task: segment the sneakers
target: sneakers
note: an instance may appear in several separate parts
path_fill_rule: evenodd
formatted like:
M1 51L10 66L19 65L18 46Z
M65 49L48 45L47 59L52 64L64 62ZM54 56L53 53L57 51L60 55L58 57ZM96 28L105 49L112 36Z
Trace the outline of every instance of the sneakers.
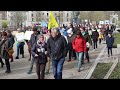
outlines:
M23 53L22 58L24 58L24 54Z
M1 67L5 66L4 65L4 63L1 63Z

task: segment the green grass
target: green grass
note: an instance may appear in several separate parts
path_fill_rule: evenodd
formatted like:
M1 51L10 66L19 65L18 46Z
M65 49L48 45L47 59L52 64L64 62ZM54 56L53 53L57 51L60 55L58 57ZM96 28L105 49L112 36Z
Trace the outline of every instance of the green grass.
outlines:
M120 44L120 33L115 33L114 35L115 39L113 47L117 48L117 44Z
M117 65L110 76L109 79L120 79L120 63L117 64Z
M112 63L98 63L90 79L104 79L105 76L111 67Z

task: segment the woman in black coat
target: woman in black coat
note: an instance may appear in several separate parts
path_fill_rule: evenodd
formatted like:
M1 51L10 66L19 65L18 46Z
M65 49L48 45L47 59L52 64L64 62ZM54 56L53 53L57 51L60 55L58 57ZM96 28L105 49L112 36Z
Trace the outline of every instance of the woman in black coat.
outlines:
M47 45L45 41L44 40L44 36L43 35L39 35L38 38L38 40L34 45L32 49L32 54L35 59L36 65L36 72L39 80L40 79L44 79L45 73L45 69L47 61Z

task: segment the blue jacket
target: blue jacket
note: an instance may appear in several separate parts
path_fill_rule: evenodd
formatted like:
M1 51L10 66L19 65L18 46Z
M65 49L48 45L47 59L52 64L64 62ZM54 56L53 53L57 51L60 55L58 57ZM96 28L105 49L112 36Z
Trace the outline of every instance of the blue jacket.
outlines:
M114 41L114 37L107 37L106 40L107 47L113 47Z

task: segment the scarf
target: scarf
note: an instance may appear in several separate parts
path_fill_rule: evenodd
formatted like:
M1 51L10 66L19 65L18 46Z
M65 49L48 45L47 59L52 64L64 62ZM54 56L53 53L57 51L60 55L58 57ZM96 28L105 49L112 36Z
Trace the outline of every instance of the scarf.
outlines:
M44 42L42 42L38 40L37 43L38 47L39 45L41 49L45 44L45 40Z

